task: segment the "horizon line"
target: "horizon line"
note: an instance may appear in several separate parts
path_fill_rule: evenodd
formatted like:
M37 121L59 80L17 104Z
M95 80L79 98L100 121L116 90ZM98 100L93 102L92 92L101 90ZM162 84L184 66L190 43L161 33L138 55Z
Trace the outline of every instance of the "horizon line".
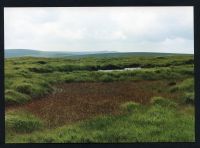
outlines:
M125 52L121 51L116 51L102 50L99 51L99 50L94 51L96 50L92 51L85 50L75 51L69 51L55 50L52 51L48 50L31 49L27 49L23 48L25 49L13 48L12 49L10 48L6 49L3 50L30 50L34 51L47 52L64 52L62 53L69 52L76 52L74 53L83 52L109 52L124 53L134 53L132 52L136 53L140 52L145 53L166 53L181 54L194 54L194 52L192 53L185 53L183 52L184 53L176 52L161 52L147 51L123 51Z

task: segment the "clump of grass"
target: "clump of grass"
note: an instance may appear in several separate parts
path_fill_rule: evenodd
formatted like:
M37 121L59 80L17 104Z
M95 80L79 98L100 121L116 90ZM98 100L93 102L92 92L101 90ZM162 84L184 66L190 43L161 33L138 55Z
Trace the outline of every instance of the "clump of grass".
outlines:
M100 77L100 81L106 82L110 82L114 81L113 77L111 75L105 74Z
M41 80L37 79L34 79L30 80L26 80L17 82L12 84L11 88L15 90L15 91L30 97L33 98L43 96L49 93L52 89L52 88L48 82Z
M172 92L176 92L178 91L183 93L181 101L182 102L186 104L194 104L194 78L190 78L186 79L179 84L176 85L169 90Z
M22 104L30 100L31 99L30 96L29 96L25 94L23 94L14 90L9 90L9 89L5 91L5 98L6 104L10 104L8 105L13 104L17 104L15 103L19 104Z
M138 103L130 101L131 102L127 102L121 105L122 110L126 112L130 112L129 113L137 110L142 107L141 106L139 103Z
M178 104L168 99L158 96L159 97L155 97L151 98L151 104L156 105L157 105L164 107L176 107L177 105Z
M183 102L187 104L191 104L194 105L194 92L186 92L185 94L184 92L183 101Z
M17 91L21 93L28 94L30 95L33 91L33 89L34 89L32 84L28 83L17 83L18 84L14 84L13 88L14 87Z
M31 114L31 113L23 111L11 111L13 112L8 112L5 117L6 130L11 130L18 133L28 133L32 132L36 130L42 129L43 125L43 122L38 118Z
M181 83L171 88L171 92L180 91L185 91L190 92L194 90L194 79L193 78L189 78L187 79L186 79Z
M49 73L54 71L54 69L50 66L44 66L40 67L39 65L36 67L32 67L28 69L32 72L41 73Z
M73 82L75 78L76 77L72 75L68 75L64 77L64 82Z

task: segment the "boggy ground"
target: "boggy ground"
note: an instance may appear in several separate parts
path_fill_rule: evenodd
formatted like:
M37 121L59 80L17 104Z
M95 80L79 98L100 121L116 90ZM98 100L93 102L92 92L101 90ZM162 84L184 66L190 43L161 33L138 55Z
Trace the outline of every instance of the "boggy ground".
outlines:
M168 92L165 88L169 87L170 83L166 80L146 81L135 81L130 82L126 81L120 82L96 82L74 83L70 83L56 84L53 92L45 97L37 99L23 105L13 106L7 106L5 111L14 110L27 110L42 119L46 121L47 128L57 127L65 124L83 120L84 119L88 119L100 115L113 114L111 115L119 114L121 110L119 108L121 104L130 101L138 102L142 104L148 104L151 98L155 96L161 96L167 98L173 99L177 99L181 96L178 92L174 93Z

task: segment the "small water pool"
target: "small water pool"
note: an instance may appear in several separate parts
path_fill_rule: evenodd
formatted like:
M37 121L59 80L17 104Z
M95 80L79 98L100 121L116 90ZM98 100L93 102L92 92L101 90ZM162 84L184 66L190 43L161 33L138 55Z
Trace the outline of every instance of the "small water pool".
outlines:
M99 70L97 71L106 72L119 71L127 71L140 70L142 68L140 67L133 67L135 68L130 68L118 69L104 70Z

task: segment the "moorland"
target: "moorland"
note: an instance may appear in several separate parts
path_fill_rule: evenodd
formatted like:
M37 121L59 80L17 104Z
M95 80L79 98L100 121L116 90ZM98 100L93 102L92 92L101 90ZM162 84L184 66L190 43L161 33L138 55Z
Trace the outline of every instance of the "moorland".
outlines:
M127 54L123 56L106 56L97 54L93 56L75 57L14 57L5 59L5 103L6 114L5 118L6 130L6 143L73 143L77 142L84 143L100 143L133 142L192 142L195 140L194 111L194 60L193 55L182 55L176 54L166 55L162 54L156 55L152 54L148 55L141 55ZM124 70L124 68L137 68L130 70Z

